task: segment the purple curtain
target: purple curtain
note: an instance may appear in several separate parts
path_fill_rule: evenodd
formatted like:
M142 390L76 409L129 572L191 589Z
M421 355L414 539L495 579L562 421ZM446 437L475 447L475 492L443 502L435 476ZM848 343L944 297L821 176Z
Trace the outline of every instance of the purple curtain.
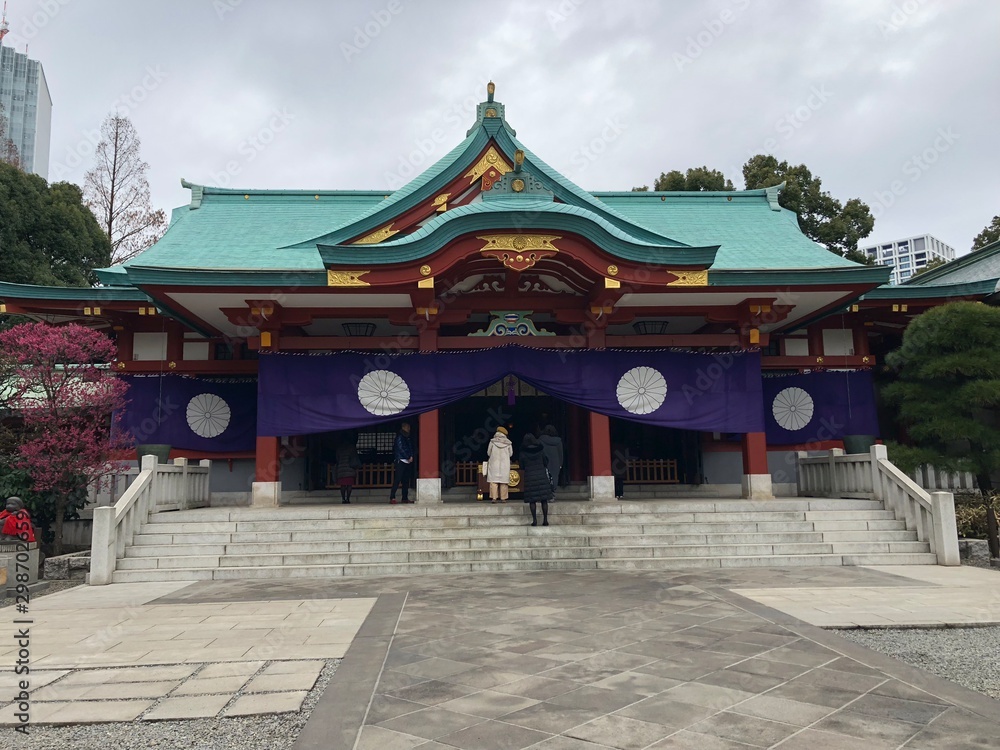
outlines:
M842 438L846 435L879 435L872 373L868 371L829 371L816 373L769 377L763 380L763 393L767 440L770 445L797 444Z
M150 376L122 376L130 385L127 398L129 402L124 414L123 425L135 439L137 444L160 443L180 449L214 452L254 450L256 440L257 384L254 378L198 378L176 375Z
M259 360L258 434L270 436L304 434L361 427L412 416L463 399L512 374L554 397L609 416L674 428L728 432L762 431L763 427L760 356L754 352L714 354L662 351L558 351L507 346L475 351L391 355L352 353L323 355L265 354Z

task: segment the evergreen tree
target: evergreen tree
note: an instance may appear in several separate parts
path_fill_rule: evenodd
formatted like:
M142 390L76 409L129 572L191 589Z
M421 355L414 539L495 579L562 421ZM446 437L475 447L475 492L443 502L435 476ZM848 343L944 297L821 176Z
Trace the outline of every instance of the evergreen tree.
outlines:
M966 468L976 474L981 489L985 492L992 489L991 474L1000 468L1000 309L976 302L957 302L932 309L916 318L905 331L901 348L889 355L885 361L898 372L898 380L883 389L883 394L889 403L897 406L900 420L917 446L932 451L946 463L953 463L956 455Z

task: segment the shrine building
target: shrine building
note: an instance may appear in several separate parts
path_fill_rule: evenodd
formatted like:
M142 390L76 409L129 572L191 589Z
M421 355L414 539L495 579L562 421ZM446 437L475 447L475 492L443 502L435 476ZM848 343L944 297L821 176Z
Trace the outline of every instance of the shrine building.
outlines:
M118 341L117 369L132 384L126 423L139 444L169 445L172 457L211 458L213 503L267 506L330 494L334 446L349 433L363 462L357 484L388 500L394 435L405 420L415 433L418 503L473 499L487 443L498 425L508 426L516 449L524 435L551 424L566 443L560 494L579 499L612 500L614 475L679 496L766 497L796 495L796 451L879 438L872 373L915 313L953 299L984 299L993 294L996 280L887 286L891 268L854 264L811 241L777 200L782 187L732 192L588 192L575 185L519 141L491 84L464 141L399 191L225 189L186 183L191 203L174 210L166 236L135 259L97 272L102 286L86 289L0 284L0 310L58 324L73 321L104 330Z

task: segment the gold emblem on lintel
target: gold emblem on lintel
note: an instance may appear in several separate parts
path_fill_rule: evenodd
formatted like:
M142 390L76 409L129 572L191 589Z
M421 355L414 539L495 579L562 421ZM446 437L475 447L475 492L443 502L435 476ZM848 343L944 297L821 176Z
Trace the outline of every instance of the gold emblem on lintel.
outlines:
M367 270L343 271L327 270L327 285L331 287L367 287L371 284L361 279L361 276L371 272Z
M668 286L708 286L708 270L688 271L669 270L668 272L678 277L674 280L667 283Z
M391 223L357 240L353 244L379 244L400 231L392 229L392 223Z
M506 267L519 272L531 267L539 260L556 254L560 251L551 243L556 240L562 236L524 234L497 234L476 237L488 243L479 251L484 255L497 258Z
M447 203L451 193L444 193L439 195L433 200L433 204L436 208L436 212L444 212L448 210Z
M502 176L513 169L507 163L494 146L491 145L487 151L464 176L470 180L470 184L474 183L488 171L492 169Z

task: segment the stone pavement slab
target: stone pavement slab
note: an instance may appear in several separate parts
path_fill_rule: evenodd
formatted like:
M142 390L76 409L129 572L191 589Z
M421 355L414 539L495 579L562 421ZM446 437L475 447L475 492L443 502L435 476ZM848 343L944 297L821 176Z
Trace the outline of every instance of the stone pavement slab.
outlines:
M856 615L893 609L919 616L991 616L996 572L902 567L707 571L580 571L317 580L206 582L136 589L124 584L86 590L67 599L69 618L49 598L38 626L51 628L45 657L54 669L39 672L32 720L124 721L299 711L334 645L344 659L295 744L296 750L336 747L468 750L744 749L752 747L838 749L974 747L981 737L1000 737L999 703L849 642L794 615L794 608L842 607ZM81 665L75 652L103 655L129 666ZM0 721L12 719L13 705L0 707ZM0 688L11 676L0 671Z
M850 586L823 588L734 588L739 594L819 627L931 627L1000 624L1000 576L995 571L965 566L954 567L936 566L880 566L871 570L898 577L901 585Z
M375 598L287 599L254 603L252 610L233 602L159 603L156 598L180 591L191 583L119 584L99 587L84 586L43 597L32 605L32 666L43 669L77 669L95 667L290 659L325 659L342 658L373 603ZM0 666L13 663L17 643L0 643ZM307 627L302 626L302 616L316 616L319 621Z

